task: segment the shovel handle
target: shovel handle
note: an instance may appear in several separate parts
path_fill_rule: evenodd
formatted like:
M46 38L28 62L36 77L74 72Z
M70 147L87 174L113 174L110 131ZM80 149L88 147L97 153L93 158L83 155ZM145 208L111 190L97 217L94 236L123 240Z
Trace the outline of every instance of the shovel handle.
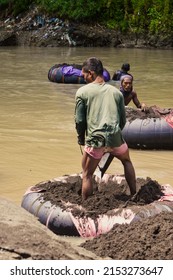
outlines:
M101 176L102 178L108 168L114 157L114 156L110 154L105 163L103 167L101 167L98 165L99 168L101 172Z

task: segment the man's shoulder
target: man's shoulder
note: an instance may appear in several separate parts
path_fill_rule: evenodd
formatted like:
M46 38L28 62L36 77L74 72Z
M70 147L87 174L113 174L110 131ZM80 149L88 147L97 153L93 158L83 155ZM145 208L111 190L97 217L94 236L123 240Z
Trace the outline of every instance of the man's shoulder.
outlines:
M107 87L116 92L117 92L121 93L119 89L117 88L115 84L107 83L106 82Z
M131 93L133 96L137 96L136 90L133 89Z
M76 96L79 96L85 93L87 90L90 84L85 84L87 85L82 85L76 92Z
M116 96L123 96L121 92L116 86L111 84L107 84L107 87L110 92L112 92L112 94L114 94Z

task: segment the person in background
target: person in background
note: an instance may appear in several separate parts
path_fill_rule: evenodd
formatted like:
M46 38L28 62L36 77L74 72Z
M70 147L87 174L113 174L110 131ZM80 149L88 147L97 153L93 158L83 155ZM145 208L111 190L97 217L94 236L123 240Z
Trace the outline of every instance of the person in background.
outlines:
M133 77L130 73L127 72L130 71L130 65L129 63L125 63L123 64L122 65L121 70L117 70L113 75L112 80L116 81L120 81L120 80L123 75L127 75L127 74Z
M126 107L132 100L136 107L142 109L144 111L146 110L146 106L145 103L140 103L139 98L138 100L137 94L135 90L133 90L133 77L129 75L125 75L121 77L120 82L120 90L124 97L124 102Z
M101 61L95 57L91 57L84 62L82 68L82 73L87 84L77 90L75 97L75 121L78 138L78 144L85 146L82 161L82 199L85 200L93 193L92 177L98 165L98 164L104 153L109 152L113 158L115 157L121 161L124 168L125 177L130 189L131 196L136 193L136 180L135 171L129 155L129 149L122 135L122 130L126 122L126 116L123 96L119 90L113 86L105 82L103 76L103 66Z

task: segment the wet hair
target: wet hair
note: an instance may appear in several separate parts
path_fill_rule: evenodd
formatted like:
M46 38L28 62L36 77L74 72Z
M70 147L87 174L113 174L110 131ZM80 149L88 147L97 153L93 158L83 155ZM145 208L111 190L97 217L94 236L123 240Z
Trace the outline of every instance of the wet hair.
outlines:
M101 61L95 57L92 57L88 59L83 63L82 67L84 72L88 73L90 71L96 72L94 73L98 76L102 76L103 74L103 65Z
M130 69L130 64L129 63L126 63L122 64L122 65L121 69L125 71L129 71Z

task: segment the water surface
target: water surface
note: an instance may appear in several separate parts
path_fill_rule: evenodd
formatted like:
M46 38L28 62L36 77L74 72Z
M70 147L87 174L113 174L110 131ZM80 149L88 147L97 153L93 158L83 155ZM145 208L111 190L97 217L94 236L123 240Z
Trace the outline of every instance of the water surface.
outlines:
M0 95L1 99L0 106L0 149L1 153L0 162L0 195L9 199L20 205L23 194L28 187L42 181L67 174L77 173L81 171L81 152L77 143L74 121L74 99L75 93L80 85L58 84L49 82L47 78L47 74L50 67L57 63L81 63L87 58L91 56L97 56L103 61L104 65L110 72L111 76L115 70L120 68L122 63L127 62L131 63L131 72L135 78L134 86L138 94L139 99L149 105L156 105L162 107L173 108L172 97L173 50L167 50L115 49L115 48L34 48L13 47L8 48L0 48L0 59L1 63L0 74ZM150 177L160 183L168 183L173 185L173 178L172 174L173 164L173 151L160 151L156 150L148 151L134 150L130 149L130 154L138 177ZM123 169L121 163L115 159L108 170L108 173L123 174Z

